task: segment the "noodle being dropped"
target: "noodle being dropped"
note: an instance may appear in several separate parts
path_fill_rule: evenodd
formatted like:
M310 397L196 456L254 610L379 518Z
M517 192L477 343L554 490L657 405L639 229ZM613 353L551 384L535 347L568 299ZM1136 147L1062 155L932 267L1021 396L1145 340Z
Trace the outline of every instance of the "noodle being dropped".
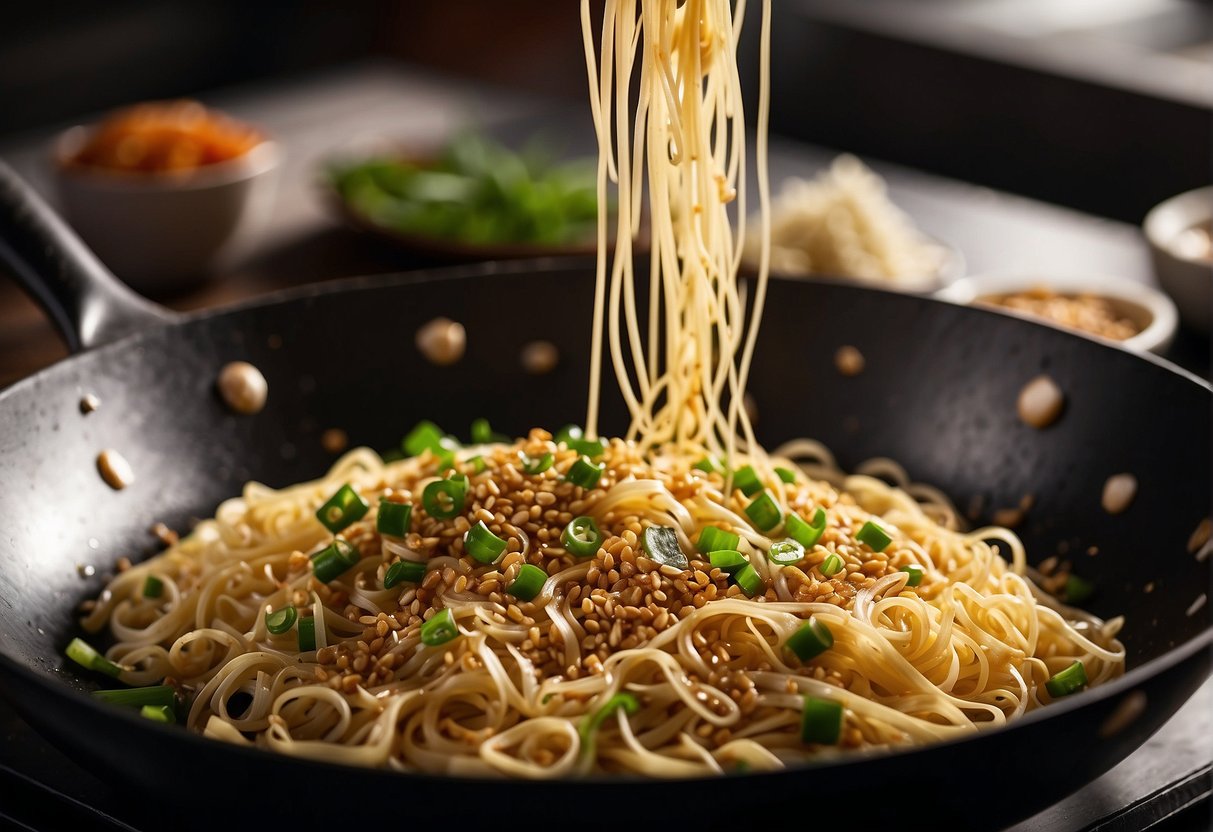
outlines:
M853 749L914 745L997 727L1057 697L1123 672L1118 619L1106 623L1053 601L1028 581L1023 546L1006 528L959 531L955 512L938 490L912 483L892 461L877 460L846 477L821 445L804 439L767 454L757 445L741 402L765 288L765 256L747 320L736 277L743 228L731 231L726 205L735 198L744 218L744 127L735 52L745 4L719 0L608 0L597 70L587 3L582 8L594 116L601 144L599 205L612 177L618 182L620 232L613 262L606 259L602 216L588 429L499 442L480 424L471 447L459 448L426 423L408 435L409 459L387 462L365 448L350 452L322 479L276 491L254 483L165 553L117 575L83 621L86 629L114 637L106 655L129 685L171 684L188 703L187 726L213 737L305 757L414 771L547 778L608 771L672 777L780 767ZM598 371L604 340L632 416L625 439L596 440ZM631 251L646 170L652 222L649 321L638 320ZM764 3L758 159L761 214L766 216L765 123L770 3ZM637 112L628 112L633 75L639 78Z

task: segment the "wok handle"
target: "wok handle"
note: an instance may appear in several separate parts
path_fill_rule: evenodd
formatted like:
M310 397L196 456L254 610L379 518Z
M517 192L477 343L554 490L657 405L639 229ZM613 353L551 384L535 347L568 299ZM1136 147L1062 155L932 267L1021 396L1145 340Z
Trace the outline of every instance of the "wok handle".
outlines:
M44 308L64 337L70 350L76 352L109 342L136 331L166 324L174 318L173 313L144 299L117 279L41 197L4 162L0 159L0 263L8 267L20 285Z

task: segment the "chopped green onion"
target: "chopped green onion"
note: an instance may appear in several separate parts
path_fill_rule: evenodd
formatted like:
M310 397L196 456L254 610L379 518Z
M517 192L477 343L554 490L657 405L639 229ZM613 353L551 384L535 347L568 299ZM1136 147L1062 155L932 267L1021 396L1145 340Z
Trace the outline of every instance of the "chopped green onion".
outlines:
M900 571L908 573L909 577L907 581L907 586L916 587L920 585L923 577L924 572L921 566L916 564L910 564L900 568Z
M727 549L714 551L709 554L709 561L711 566L731 575L749 564L748 559L738 550Z
M464 537L464 549L474 559L482 563L492 563L506 550L507 541L495 535L482 520L467 531Z
M827 626L819 621L814 617L803 623L785 642L786 646L803 662L807 662L829 649L834 643L832 633Z
M428 646L437 646L445 643L457 637L459 633L451 608L445 608L423 623L421 630L421 641Z
M736 549L740 542L740 536L713 526L709 526L701 530L697 544L699 551L703 553L709 553L713 551Z
M298 644L300 652L308 652L316 649L316 619L313 617L305 617L298 620Z
M878 524L867 520L856 535L856 538L859 542L868 544L875 552L882 552L891 542L891 537Z
M473 474L479 474L487 470L487 464L482 455L477 455L466 461L471 465Z
M428 484L423 491L422 499L423 507L430 516L436 519L451 519L463 512L467 489L467 482L466 477L461 478L453 477L448 479L434 481Z
M836 744L841 736L844 712L843 705L837 701L806 696L802 712L801 733L802 741L806 743Z
M786 565L798 563L804 557L805 549L798 541L789 538L773 543L767 553L768 558L775 563Z
M762 490L763 486L755 470L751 465L748 465L734 472L733 483L733 487L740 490L747 496L752 496Z
M171 706L175 704L176 698L175 689L169 685L158 685L127 689L97 690L93 692L93 696L99 700L113 704L134 707L153 706Z
M763 531L769 531L777 527L782 519L782 514L777 504L769 492L763 491L745 508L745 512L759 529Z
M358 551L348 542L339 538L334 540L326 548L312 555L313 575L323 583L328 583L335 579L357 564L360 558Z
M552 440L557 444L563 443L567 445L572 441L582 440L584 434L580 426L573 424L569 424L559 429Z
M697 470L707 473L717 473L723 475L725 474L725 469L722 463L714 456L707 456L694 463L692 467Z
M785 521L785 527L788 535L802 545L806 550L813 547L820 539L827 525L827 516L823 508L817 508L811 523L804 520L792 511L788 514Z
M548 577L547 573L537 566L528 563L521 567L516 577L511 583L508 592L518 598L525 601L530 601L539 594Z
M66 646L66 655L78 664L87 669L102 673L109 676L117 678L124 668L111 661L80 638L75 638Z
M642 531L642 547L651 559L660 565L668 565L684 570L689 568L689 560L679 545L676 531L672 527L656 526L650 526Z
M471 440L473 444L481 444L504 443L509 442L509 437L493 431L488 420L484 418L478 418L471 424Z
M629 693L623 692L614 695L601 707L592 714L583 719L579 727L579 733L581 740L581 753L585 756L592 756L594 752L595 737L604 722L616 712L622 709L626 714L634 714L638 712L640 705L635 696Z
M403 560L394 563L390 566L385 574L383 583L385 589L391 589L403 582L414 583L420 583L427 570L427 565L423 562Z
M595 521L590 516L579 516L570 522L563 531L561 539L566 549L576 557L587 557L595 555L599 550L603 541L603 536L596 525Z
M1078 604L1088 599L1094 594L1095 588L1092 583L1074 574L1069 574L1063 589L1062 600L1069 604Z
M155 575L148 575L145 580L142 591L142 595L147 598L158 598L162 595L164 587L163 581Z
M845 564L841 556L836 553L830 553L825 559L819 567L822 574L827 577L831 577L839 572L844 568Z
M381 501L378 508L376 522L376 528L379 533L397 537L405 537L410 530L412 505L407 503L399 503L387 501Z
M1081 661L1076 661L1050 678L1046 683L1046 688L1052 697L1057 698L1069 695L1079 691L1087 686L1088 680L1084 666Z
M565 479L585 489L594 488L598 483L605 468L604 464L594 464L584 457L579 457L570 468Z
M794 484L796 481L796 473L790 469L783 467L775 467L774 471L781 481L786 484Z
M528 475L538 475L548 470L552 465L554 461L554 454L550 453L546 453L537 459L533 459L523 453L519 454L523 472Z
M765 583L752 565L748 563L736 572L733 576L734 581L748 597L753 597L765 591Z
M168 706L158 706L146 705L141 708L141 716L152 721L164 723L172 723L176 722L176 716L172 708Z
M403 450L410 456L418 456L428 449L436 453L448 449L444 447L449 441L440 428L432 422L423 419L405 437L402 443Z
M554 441L557 445L563 444L570 449L586 456L592 460L602 455L605 451L606 446L604 441L598 438L592 439L585 438L582 429L576 425L567 425L555 434Z
M365 515L370 507L347 482L332 497L317 510L316 515L320 522L333 533L337 533Z
M280 635L285 633L293 627L298 617L298 610L292 605L288 605L273 612L267 614L265 619L267 629L271 634Z

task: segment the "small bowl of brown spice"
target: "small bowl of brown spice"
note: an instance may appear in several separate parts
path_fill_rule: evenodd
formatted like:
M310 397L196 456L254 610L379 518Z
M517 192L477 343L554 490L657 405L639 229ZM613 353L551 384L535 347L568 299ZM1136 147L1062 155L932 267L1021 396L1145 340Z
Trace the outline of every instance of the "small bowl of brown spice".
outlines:
M1175 334L1178 318L1174 303L1160 292L1142 283L1126 279L1103 276L981 275L961 279L937 293L936 297L964 304L978 304L1112 342L1131 350L1161 352L1169 345Z

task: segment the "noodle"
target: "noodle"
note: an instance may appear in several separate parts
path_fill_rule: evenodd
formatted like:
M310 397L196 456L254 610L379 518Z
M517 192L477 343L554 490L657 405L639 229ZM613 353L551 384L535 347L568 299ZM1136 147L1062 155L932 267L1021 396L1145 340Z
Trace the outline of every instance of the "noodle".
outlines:
M587 2L581 7L593 118L600 138L599 203L614 180L618 188L617 249L608 261L606 215L601 214L586 440L534 430L522 440L454 449L438 440L411 458L388 462L364 448L349 452L323 478L276 491L253 482L167 551L116 576L83 620L84 629L114 638L106 653L129 685L172 683L189 703L186 726L213 738L303 757L411 771L550 779L605 771L677 777L772 769L838 754L946 740L999 726L1052 699L1045 682L1077 661L1095 685L1123 672L1118 619L1106 623L1050 599L1030 583L1021 542L1007 529L959 530L956 512L938 490L913 483L892 460L875 460L848 477L820 444L800 439L768 456L756 442L742 400L766 290L766 246L748 313L736 278L744 229L744 121L735 55L745 0L608 0L597 66ZM628 434L594 447L604 343L631 415ZM632 250L646 180L653 240L648 321L638 315ZM770 0L763 3L757 158L761 225L769 214L765 139ZM775 562L769 554L793 517L826 523L792 562ZM747 565L733 576L698 549L706 527L736 535L735 554ZM837 737L805 738L801 715L817 700L839 709ZM347 486L372 508L329 531L326 504ZM829 631L833 643L804 661L788 644L810 622ZM388 504L409 504L405 530L380 529ZM583 519L599 532L584 552L570 531ZM663 529L685 565L653 542ZM760 491L735 481L749 467ZM730 225L729 204L737 201L738 227ZM775 522L754 513L763 499ZM152 576L163 591L146 593Z

